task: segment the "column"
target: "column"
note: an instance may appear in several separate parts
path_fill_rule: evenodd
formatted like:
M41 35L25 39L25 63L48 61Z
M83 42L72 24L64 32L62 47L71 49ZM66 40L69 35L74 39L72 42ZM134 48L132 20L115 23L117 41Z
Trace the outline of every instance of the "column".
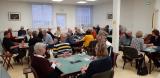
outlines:
M113 20L112 24L113 30L112 39L113 51L116 53L120 52L119 51L119 31L120 17L120 6L121 0L113 0Z

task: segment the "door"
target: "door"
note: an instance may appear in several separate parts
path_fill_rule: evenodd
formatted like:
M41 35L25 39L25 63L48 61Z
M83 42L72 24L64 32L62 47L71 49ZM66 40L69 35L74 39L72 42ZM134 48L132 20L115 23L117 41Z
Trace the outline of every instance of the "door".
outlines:
M58 26L63 30L67 28L66 23L66 14L62 14L58 13L57 15L56 13L56 20L57 26Z

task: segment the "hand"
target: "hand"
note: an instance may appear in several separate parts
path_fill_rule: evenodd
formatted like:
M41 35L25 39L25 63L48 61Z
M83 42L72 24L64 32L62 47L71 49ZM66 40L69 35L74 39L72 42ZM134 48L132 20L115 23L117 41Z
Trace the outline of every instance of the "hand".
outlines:
M57 61L53 61L52 64L57 64L58 62Z
M95 60L96 58L97 57L91 56L90 60Z
M86 67L82 67L81 70L82 74L86 73L86 71L88 68L88 66L84 66Z
M149 47L153 46L153 44L146 44L147 47Z

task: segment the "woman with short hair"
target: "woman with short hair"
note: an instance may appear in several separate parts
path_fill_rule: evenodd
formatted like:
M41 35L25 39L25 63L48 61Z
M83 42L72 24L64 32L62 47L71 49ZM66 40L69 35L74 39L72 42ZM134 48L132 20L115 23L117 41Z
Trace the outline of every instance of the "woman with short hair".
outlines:
M142 38L143 36L143 32L142 31L138 31L137 33L136 31L136 38L133 38L131 42L131 47L132 47L138 50L140 54L140 50L141 52L144 48L144 39Z

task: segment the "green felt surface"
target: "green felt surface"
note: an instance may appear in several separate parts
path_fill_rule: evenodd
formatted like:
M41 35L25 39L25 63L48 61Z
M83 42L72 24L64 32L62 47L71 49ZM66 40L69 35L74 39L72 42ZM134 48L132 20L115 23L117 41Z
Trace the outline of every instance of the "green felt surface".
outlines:
M81 67L89 65L90 61L91 63L90 56L86 55L82 55L76 54L78 55L73 55L69 57L65 58L62 58L50 59L51 63L53 61L57 61L58 62L57 65L58 69L60 69L63 73L64 74L68 74L80 71ZM78 61L76 60L80 61L80 62L72 64L71 61L76 62L74 61Z

